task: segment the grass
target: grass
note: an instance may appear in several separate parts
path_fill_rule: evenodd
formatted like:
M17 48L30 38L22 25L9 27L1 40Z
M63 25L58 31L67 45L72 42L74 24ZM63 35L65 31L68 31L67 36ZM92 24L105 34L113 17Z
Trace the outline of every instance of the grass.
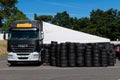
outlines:
M0 57L4 57L7 56L7 41L5 40L0 40Z

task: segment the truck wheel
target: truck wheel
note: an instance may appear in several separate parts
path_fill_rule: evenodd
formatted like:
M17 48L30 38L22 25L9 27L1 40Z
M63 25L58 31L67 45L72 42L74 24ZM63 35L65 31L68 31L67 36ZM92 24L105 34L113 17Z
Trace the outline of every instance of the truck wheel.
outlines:
M14 66L18 64L14 62L14 64L12 61L12 64L11 62L9 66Z

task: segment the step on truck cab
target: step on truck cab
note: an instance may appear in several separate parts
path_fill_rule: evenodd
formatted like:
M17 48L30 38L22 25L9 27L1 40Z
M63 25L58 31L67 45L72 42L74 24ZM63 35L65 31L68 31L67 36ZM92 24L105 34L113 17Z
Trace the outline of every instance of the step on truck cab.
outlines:
M33 21L29 20L19 20L12 22L10 28L9 27L8 40L7 46L8 54L8 62L11 64L22 63L20 62L25 63L31 62L35 63L37 62L38 64L41 60L41 54L43 42L43 28L42 21L34 20Z

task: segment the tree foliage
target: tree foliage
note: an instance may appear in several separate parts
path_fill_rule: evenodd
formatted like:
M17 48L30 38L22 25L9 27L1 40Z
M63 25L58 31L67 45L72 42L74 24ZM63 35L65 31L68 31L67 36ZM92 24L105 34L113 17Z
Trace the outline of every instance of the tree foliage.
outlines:
M1 22L9 18L9 16L14 15L17 9L15 6L15 5L17 2L17 0L0 0L0 10Z
M11 15L8 20L4 22L3 29L4 30L8 30L9 26L10 26L11 22L18 20L28 20L28 19L24 13L18 10L15 15Z
M15 20L28 19L24 13L23 13L19 10L18 9L16 6L16 5L18 2L18 0L0 0L0 28L2 28L4 30L8 30L9 27L11 22Z
M116 40L118 37L120 40L120 31L119 33L120 27L120 11L119 11L115 9L110 9L106 11L105 11L98 9L97 10L93 10L91 13L90 18L91 25L90 25L89 29L94 29L94 31L92 31L92 34L97 34L95 35L106 37L111 39L112 40Z
M34 15L34 19L37 20L41 20L47 22L51 22L53 18L51 15L45 15L37 16L36 12Z
M116 9L110 8L112 9L109 9L105 11L99 9L95 10L92 10L90 14L90 17L81 17L83 18L70 17L68 13L66 11L59 13L58 13L53 17L48 20L51 20L51 23L61 26L72 29L79 31L81 31L92 34L97 35L103 37L110 38L112 40L120 39L120 11L119 11ZM47 21L45 17L39 16L38 16L35 18L40 20L40 17L42 17L41 21L42 20Z
M69 14L65 11L61 13L57 13L54 17L52 21L52 23L57 25L62 26L68 28L70 28L70 18Z

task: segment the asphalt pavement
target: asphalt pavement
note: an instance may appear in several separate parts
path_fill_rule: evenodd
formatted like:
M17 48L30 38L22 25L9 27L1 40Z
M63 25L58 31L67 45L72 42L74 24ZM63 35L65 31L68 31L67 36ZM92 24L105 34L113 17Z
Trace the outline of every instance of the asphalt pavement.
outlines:
M49 66L42 66L44 65L39 66L35 66L31 65L27 66L28 65L24 66L9 66L8 62L7 64L7 60L6 58L2 58L1 60L0 58L0 80L120 80L120 61L117 60L116 65L111 67L65 67L65 68Z

